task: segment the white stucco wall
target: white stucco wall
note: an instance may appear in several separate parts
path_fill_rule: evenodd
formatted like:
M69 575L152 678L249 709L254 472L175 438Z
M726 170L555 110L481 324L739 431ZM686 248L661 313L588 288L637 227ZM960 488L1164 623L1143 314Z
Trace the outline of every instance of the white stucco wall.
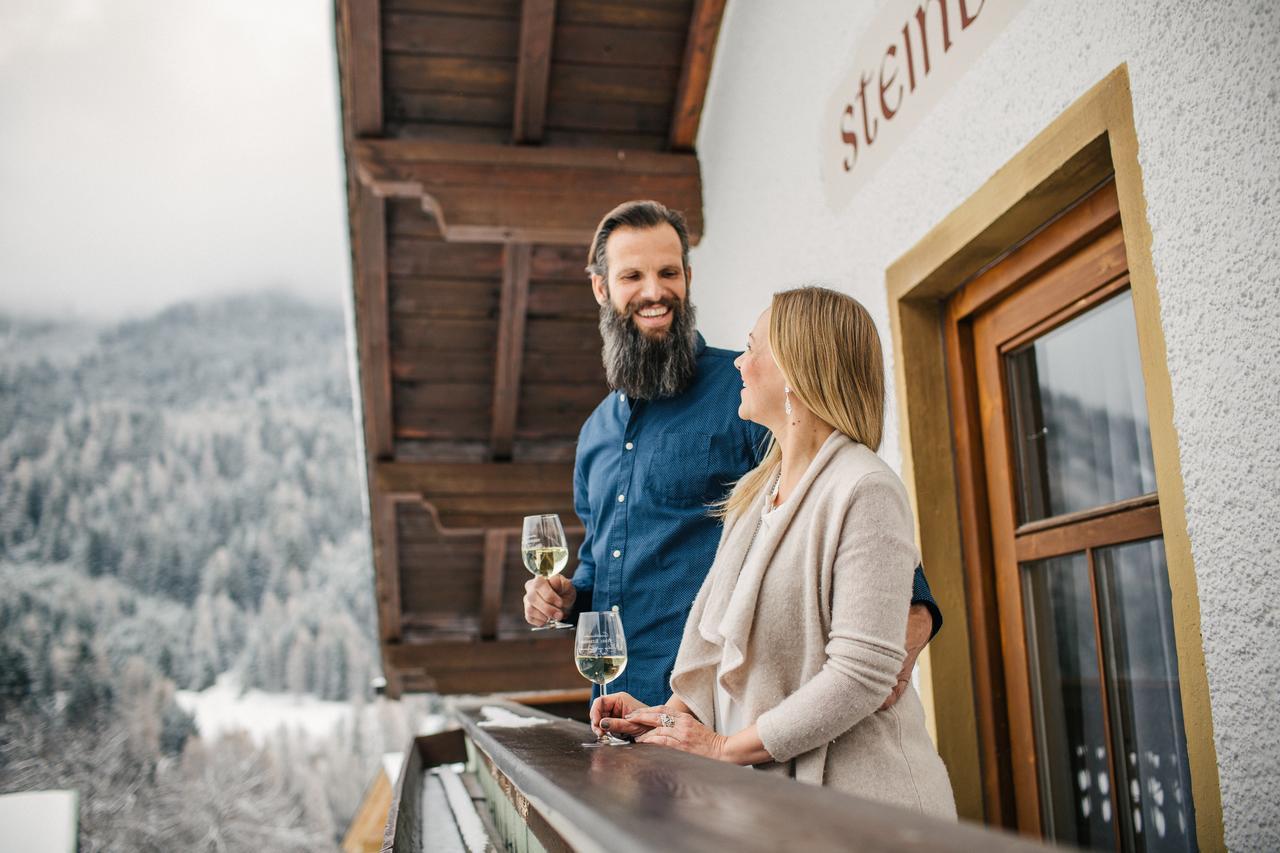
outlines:
M736 0L726 14L699 136L707 230L692 259L701 327L712 344L741 348L746 332L775 289L807 283L824 283L852 293L869 307L889 341L884 271L1075 100L1121 63L1128 63L1187 498L1187 516L1198 583L1227 841L1233 849L1280 849L1280 426L1280 97L1280 3L1265 0L1205 3L1031 0L841 213L831 213L823 200L816 136L819 112L878 3L817 0L795 3ZM896 423L889 423L883 456L899 464Z

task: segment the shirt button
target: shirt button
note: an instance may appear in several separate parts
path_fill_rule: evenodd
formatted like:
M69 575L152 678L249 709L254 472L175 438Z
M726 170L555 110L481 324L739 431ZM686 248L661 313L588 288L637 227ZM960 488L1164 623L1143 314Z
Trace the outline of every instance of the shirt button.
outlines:
M619 494L617 498L618 502L621 503L625 501L625 495L623 494Z
M625 393L620 393L619 395L619 399L622 403L626 401L626 397Z
M616 549L612 552L613 558L617 558L621 556L621 551Z
M634 444L631 442L627 442L625 445L625 449L629 451L634 449Z

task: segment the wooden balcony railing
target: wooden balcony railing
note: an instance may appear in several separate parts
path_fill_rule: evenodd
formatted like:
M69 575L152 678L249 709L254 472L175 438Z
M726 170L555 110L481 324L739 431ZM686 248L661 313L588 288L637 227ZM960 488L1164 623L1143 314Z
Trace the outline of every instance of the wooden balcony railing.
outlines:
M608 851L614 853L649 851L898 851L1027 853L1050 849L1011 834L968 823L954 824L783 778L666 749L636 745L588 750L580 745L593 737L587 725L500 700L456 704L453 713L459 728L416 740L404 763L388 819L383 850L404 853L420 851ZM486 707L547 722L524 726L483 726Z

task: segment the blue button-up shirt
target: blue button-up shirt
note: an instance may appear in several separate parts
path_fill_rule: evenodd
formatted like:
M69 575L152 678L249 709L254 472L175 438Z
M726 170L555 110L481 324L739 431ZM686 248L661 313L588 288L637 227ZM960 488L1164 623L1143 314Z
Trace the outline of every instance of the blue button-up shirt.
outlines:
M713 561L721 530L720 521L709 514L708 504L723 498L732 484L761 460L768 433L762 426L738 418L741 382L733 362L737 352L708 347L698 334L695 375L688 388L675 398L636 401L615 390L594 410L581 429L576 453L574 490L575 508L586 530L572 582L578 591L574 611L619 609L628 645L628 665L609 690L626 691L648 705L669 699L669 681L687 615ZM933 605L927 586L917 571L915 599ZM935 631L941 617L935 613Z

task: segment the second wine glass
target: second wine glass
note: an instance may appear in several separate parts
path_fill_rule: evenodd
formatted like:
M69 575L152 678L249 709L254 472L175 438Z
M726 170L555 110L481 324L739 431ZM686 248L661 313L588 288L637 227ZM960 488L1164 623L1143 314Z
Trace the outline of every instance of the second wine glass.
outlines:
M523 563L530 572L538 577L549 578L562 572L567 564L568 552L564 531L558 514L545 514L524 517L521 550ZM550 620L544 625L531 629L535 631L558 628L572 628L572 625L556 620Z
M575 642L575 662L580 673L586 678L599 686L601 696L607 695L607 684L622 674L627 664L627 647L619 613L615 611L587 612L579 614ZM595 742L581 744L588 747L623 745L628 742L602 733Z

